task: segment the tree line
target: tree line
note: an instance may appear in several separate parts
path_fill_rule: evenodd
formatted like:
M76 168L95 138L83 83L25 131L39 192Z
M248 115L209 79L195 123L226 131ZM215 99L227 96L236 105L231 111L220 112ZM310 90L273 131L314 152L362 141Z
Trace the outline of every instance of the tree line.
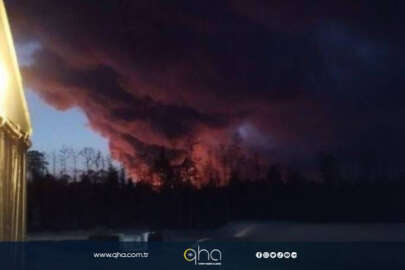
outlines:
M255 168L263 173L243 175L237 169L240 164L230 169L228 184L222 185L216 173L208 173L210 178L202 187L196 187L193 183L198 176L195 161L187 158L180 165L172 166L163 149L153 162L153 171L159 175L162 184L157 188L144 181L135 182L127 176L124 169L116 166L109 157L91 148L74 151L75 159L70 149L64 147L56 158L37 151L28 151L28 231L39 231L89 229L100 227L111 228L171 228L182 229L215 227L228 222L243 220L284 220L318 222L396 222L405 220L405 198L402 194L405 190L405 174L388 175L387 170L359 165L355 174L343 171L340 161L334 155L326 153L320 155L317 172L318 178L312 178L300 171L277 164ZM49 157L53 160L58 160L60 170L56 170ZM231 162L235 162L235 153L228 157Z

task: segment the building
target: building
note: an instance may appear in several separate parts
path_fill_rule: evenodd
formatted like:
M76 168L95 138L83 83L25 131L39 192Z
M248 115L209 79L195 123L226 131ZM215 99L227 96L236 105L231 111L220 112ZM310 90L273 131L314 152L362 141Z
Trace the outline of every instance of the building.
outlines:
M26 227L26 152L30 145L31 125L23 88L12 37L3 0L0 0L0 241L19 241L24 240Z

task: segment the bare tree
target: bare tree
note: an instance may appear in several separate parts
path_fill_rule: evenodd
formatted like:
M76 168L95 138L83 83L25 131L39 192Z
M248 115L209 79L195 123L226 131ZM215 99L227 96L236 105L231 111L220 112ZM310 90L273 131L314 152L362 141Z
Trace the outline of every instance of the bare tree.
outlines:
M102 157L101 162L101 168L103 172L106 168L106 158L104 157Z
M108 168L112 167L113 166L112 161L112 159L110 155L107 155L105 159L105 161L107 164Z
M92 169L92 167L95 157L95 151L93 148L89 147L84 147L79 153L79 155L83 157L85 165L85 167L87 170L88 171Z
M62 176L63 175L67 173L67 165L70 154L70 150L64 145L60 151L59 152L59 158L61 170L60 172Z
M52 174L55 175L56 175L56 169L57 157L55 151L50 152L52 153L46 153L46 158L49 162L47 163L50 164L52 168Z
M101 151L97 151L94 157L94 161L93 162L95 166L95 169L98 170L102 167L103 160L103 158L104 160L103 155Z
M70 147L69 150L69 155L72 160L73 166L73 180L76 181L77 181L77 174L78 170L77 168L77 164L79 157L80 157L78 152L72 147Z

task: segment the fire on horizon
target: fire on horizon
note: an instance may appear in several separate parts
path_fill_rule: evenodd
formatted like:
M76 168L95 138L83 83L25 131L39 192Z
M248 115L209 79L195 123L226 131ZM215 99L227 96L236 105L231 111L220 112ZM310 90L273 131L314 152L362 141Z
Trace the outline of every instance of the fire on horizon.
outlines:
M157 158L163 154L175 166L191 161L196 163L196 184L206 183L209 177L204 168L211 167L214 174L223 179L228 178L233 166L244 169L259 162L266 166L277 163L311 172L319 152L332 153L349 165L356 160L383 158L390 170L399 173L402 165L401 158L404 151L403 101L404 38L400 34L404 24L400 2L396 6L386 1L365 1L355 4L350 1L321 1L316 5L303 1L215 1L107 1L59 1L43 0L39 6L35 1L15 0L7 3L17 41L22 44L37 43L40 47L33 53L32 63L22 69L26 84L49 104L60 110L78 108L84 112L92 128L108 140L111 154L126 167L135 179L155 183L160 174L153 169ZM224 153L233 156L234 150L243 157L242 166L224 159Z

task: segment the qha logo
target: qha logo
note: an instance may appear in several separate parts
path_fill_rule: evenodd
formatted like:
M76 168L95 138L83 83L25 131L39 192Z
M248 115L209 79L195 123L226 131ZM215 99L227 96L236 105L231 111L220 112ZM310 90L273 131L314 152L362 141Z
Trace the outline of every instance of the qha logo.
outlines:
M192 248L189 248L184 251L184 258L187 262L191 262L195 264L196 265L214 265L219 266L217 265L222 265L222 252L218 249L206 250L208 249L201 249L199 245L198 245L196 250Z

